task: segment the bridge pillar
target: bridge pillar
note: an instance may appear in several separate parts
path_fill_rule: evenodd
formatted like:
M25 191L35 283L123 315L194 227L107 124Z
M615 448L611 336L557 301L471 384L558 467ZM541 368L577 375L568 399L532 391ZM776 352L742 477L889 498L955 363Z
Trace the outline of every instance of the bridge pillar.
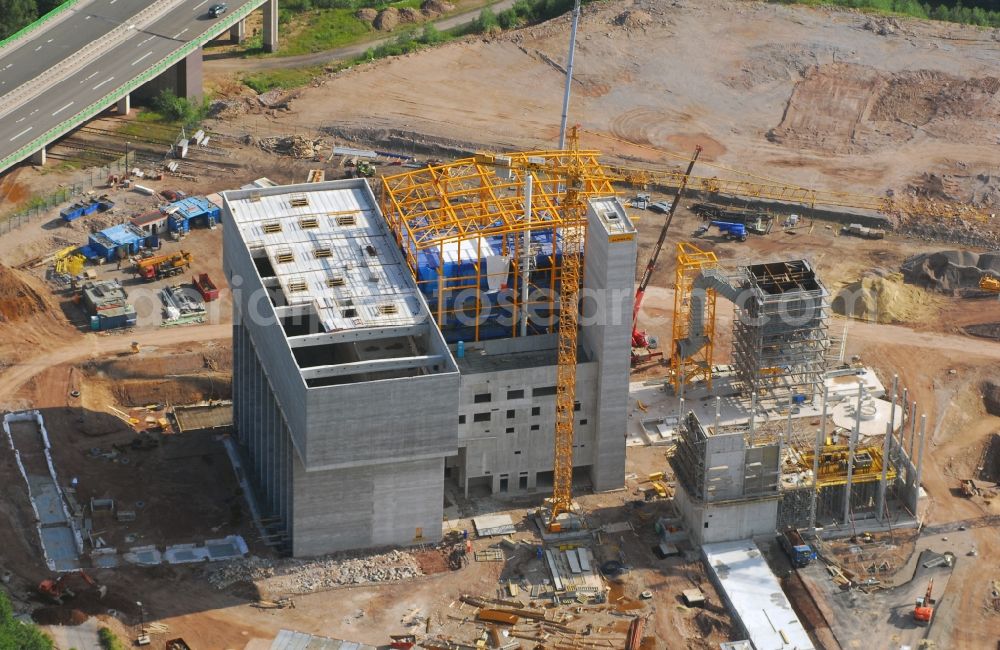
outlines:
M278 0L268 0L263 6L263 47L266 52L275 52L278 47Z
M43 166L46 162L46 150L43 146L43 148L31 155L29 160L31 164L39 166Z
M245 20L241 20L230 28L230 39L235 44L240 44L245 40L246 30L246 25Z
M127 94L117 102L117 113L121 116L125 116L130 114L130 95Z
M177 64L177 96L184 97L193 102L201 102L203 95L203 48L198 48Z

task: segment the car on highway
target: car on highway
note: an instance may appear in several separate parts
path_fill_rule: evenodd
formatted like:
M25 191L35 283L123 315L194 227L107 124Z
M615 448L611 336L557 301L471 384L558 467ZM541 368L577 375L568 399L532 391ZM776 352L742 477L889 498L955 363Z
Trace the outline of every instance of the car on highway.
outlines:
M648 208L651 211L663 214L665 214L669 212L672 206L672 202L668 201L659 201L661 202L656 202L649 205Z
M211 6L208 11L209 16L213 18L217 18L225 13L228 9L228 5L225 3L219 3Z

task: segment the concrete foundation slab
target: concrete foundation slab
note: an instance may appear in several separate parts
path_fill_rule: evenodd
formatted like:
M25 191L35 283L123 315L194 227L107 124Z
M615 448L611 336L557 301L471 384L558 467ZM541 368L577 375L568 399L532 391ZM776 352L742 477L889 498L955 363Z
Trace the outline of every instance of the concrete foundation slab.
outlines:
M61 572L75 570L81 566L73 533L69 526L57 526L41 527L40 532L41 540L48 558L54 565L54 570Z
M509 515L485 515L473 518L473 524L476 530L477 535L481 537L487 537L514 534L515 528L512 520Z

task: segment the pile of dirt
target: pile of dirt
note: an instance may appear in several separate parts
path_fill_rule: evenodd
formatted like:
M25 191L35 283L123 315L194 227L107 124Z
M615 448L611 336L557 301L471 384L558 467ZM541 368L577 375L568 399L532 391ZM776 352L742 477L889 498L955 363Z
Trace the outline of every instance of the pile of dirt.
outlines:
M424 0L421 5L420 8L423 13L428 16L434 16L444 14L451 11L455 8L454 4L445 0Z
M921 321L933 316L939 306L939 300L922 289L904 283L901 274L877 268L860 279L841 288L831 303L832 309L836 313L878 323L907 323Z
M900 269L906 282L938 292L953 295L964 290L978 290L980 279L987 273L1000 277L1000 253L989 253L981 254L969 251L957 250L949 250L915 255L904 261Z
M885 36L899 32L902 28L898 20L892 17L873 16L868 19L863 26L863 29L874 32L879 35Z
M360 9L355 13L355 17L360 20L369 24L373 23L378 14L376 9L369 7L365 7Z
M379 12L373 22L373 27L378 30L383 31L390 31L396 27L400 21L399 10L394 7L389 7Z
M46 303L41 294L34 290L19 272L6 266L0 265L0 323L23 321L46 310Z
M996 381L988 380L983 383L982 388L984 405L987 412L992 415L1000 416L1000 381Z
M424 15L417 9L410 7L404 7L399 10L399 19L401 23L413 23L422 21L424 19Z
M317 157L321 148L326 144L321 140L313 140L296 135L295 136L262 138L256 141L257 146L263 150L272 153L289 156L300 159L311 159Z
M984 207L1000 205L1000 179L989 170L984 170L977 173L961 174L941 174L925 172L908 184L906 192L920 198L950 202L964 202L976 207Z
M628 28L641 28L651 24L653 20L652 16L648 13L644 11L636 9L637 10L626 10L619 14L612 20L612 24Z

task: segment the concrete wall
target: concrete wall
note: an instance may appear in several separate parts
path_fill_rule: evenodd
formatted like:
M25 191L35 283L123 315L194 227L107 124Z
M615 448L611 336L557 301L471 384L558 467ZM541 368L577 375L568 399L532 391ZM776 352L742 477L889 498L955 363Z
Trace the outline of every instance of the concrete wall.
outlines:
M533 396L533 389L554 387L556 383L556 365L545 365L488 372L463 372L458 398L459 428L459 446L465 448L465 465L460 468L459 483L464 486L466 479L490 476L493 492L502 492L501 480L506 477L507 493L535 489L538 472L552 472L554 459L555 395ZM576 414L574 430L574 467L588 467L595 462L594 388L598 371L596 362L578 363L576 401L581 405ZM490 394L490 402L476 402L476 396ZM512 391L521 391L523 396L511 395Z
M773 535L777 527L778 498L750 500L722 503L704 504L690 498L682 485L678 484L675 494L675 503L693 542L697 545L745 539L763 535Z
M595 437L594 462L591 469L591 481L596 491L612 489L624 486L628 392L632 326L631 317L634 295L637 243L633 232L611 234L599 212L613 210L629 231L634 231L618 201L594 201L588 207L588 231L585 254L584 275L585 295L591 296L582 303L581 340L589 355L596 360L600 368L593 386L595 405Z
M425 376L346 384L308 389L304 409L307 414L307 452L303 457L308 468L354 467L394 461L414 460L422 458L440 458L457 454L458 444L458 409L455 397L459 389L459 376L456 371Z
M389 545L403 545L423 541L438 541L442 533L443 487L443 458L322 471L307 471L296 456L293 462L295 500L293 550L295 556L314 556L347 549Z

